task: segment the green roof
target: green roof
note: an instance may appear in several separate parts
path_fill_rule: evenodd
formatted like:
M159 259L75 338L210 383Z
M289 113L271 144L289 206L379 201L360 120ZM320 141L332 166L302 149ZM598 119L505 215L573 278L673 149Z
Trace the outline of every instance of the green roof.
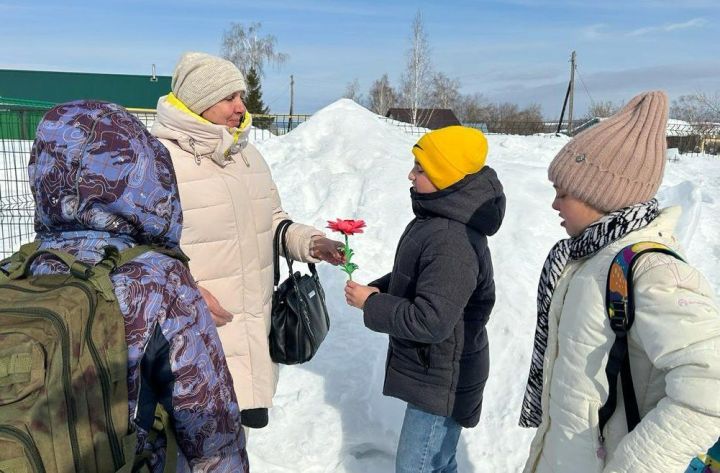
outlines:
M45 71L6 70L0 69L0 97L11 97L34 102L40 101L55 104L80 99L91 99L102 100L119 104L127 108L156 108L158 98L171 90L171 76L147 76L118 74L105 74ZM3 104L5 99L0 99Z

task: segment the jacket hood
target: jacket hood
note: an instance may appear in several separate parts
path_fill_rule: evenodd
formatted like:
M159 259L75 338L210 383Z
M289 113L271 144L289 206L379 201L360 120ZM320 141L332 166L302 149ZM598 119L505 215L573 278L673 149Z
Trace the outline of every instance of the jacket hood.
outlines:
M182 225L182 217L178 189L169 152L156 138L151 135L137 118L118 105L95 101L76 101L56 106L47 113L39 125L31 153L28 170L31 189L36 203L35 230L40 235L87 231L105 232L114 237L128 237L140 244L150 243L170 248L178 246Z
M233 161L247 145L252 124L252 116L247 111L239 128L229 128L211 122L193 112L181 101L171 93L159 98L157 106L157 115L150 132L156 137L175 141L180 148L193 155L197 162L208 157L222 167Z
M504 217L506 201L502 186L495 171L488 166L484 166L479 172L471 174L454 184L446 188L435 192L422 194L411 189L412 208L418 218L438 216L454 220L469 226L481 233L489 236L494 234L498 231Z

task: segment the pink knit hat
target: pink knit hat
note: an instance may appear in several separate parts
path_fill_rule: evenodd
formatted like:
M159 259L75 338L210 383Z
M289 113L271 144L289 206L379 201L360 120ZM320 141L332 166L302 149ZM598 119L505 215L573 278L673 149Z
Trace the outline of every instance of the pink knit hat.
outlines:
M659 188L664 172L666 148L666 127L668 116L668 98L662 90L643 93L635 97L617 113L576 136L561 149L549 166L548 178L558 187L602 212L608 212L652 199Z

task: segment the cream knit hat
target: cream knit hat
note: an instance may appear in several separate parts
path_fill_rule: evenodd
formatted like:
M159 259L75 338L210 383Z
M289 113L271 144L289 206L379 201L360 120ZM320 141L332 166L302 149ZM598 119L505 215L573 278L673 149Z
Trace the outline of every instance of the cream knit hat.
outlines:
M246 83L242 73L233 63L222 58L199 52L187 52L181 57L172 76L171 88L174 95L192 111L198 115L217 103L224 98L238 91L246 92Z
M602 212L608 212L652 199L659 187L664 173L666 146L666 127L668 116L668 98L662 90L643 93L635 97L624 107L614 115L576 136L561 149L549 166L548 175L553 184Z

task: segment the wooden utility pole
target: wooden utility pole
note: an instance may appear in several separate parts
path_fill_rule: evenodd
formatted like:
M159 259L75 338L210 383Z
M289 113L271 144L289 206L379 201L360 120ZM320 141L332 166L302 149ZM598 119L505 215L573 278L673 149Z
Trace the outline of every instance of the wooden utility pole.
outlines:
M289 112L288 125L287 132L291 131L292 129L292 118L294 106L294 76L290 74L290 105Z
M569 97L568 124L568 134L572 136L573 130L573 109L574 87L574 75L576 67L576 53L577 52L573 51L571 57L570 85L569 88Z

